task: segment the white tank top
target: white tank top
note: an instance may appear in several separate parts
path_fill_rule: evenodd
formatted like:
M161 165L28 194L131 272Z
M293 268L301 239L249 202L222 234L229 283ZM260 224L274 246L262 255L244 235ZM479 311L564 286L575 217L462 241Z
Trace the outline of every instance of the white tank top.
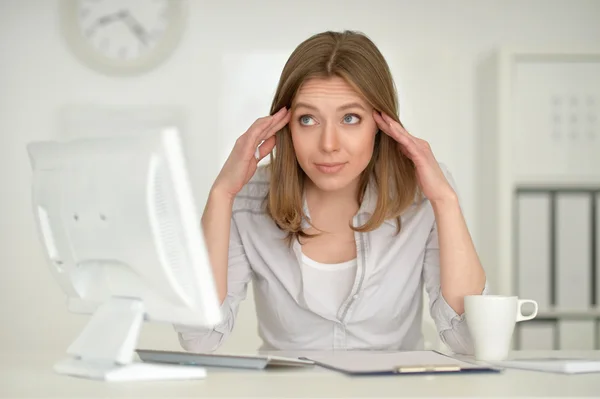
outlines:
M324 316L331 318L335 318L341 305L347 298L351 290L355 279L357 267L357 259L335 264L325 264L314 261L302 253L302 270L304 290L304 295L308 306L314 311Z

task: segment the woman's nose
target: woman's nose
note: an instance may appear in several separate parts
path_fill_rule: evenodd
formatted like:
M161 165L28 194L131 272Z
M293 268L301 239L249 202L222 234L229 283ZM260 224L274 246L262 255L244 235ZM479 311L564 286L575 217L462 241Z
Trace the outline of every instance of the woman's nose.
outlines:
M321 149L325 152L334 152L340 150L340 139L335 125L329 123L325 125L321 135Z

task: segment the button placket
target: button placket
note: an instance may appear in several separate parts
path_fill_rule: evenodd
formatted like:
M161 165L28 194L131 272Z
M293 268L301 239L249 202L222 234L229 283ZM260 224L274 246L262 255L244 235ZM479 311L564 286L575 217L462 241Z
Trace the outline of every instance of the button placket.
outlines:
M336 349L343 349L345 346L345 338L346 336L345 331L345 327L342 323L338 322L336 322L334 326L334 337L333 348Z
M344 324L351 314L357 299L360 298L366 273L366 266L367 244L365 241L365 233L355 233L357 252L357 279L358 283L356 287L356 290L345 305L343 312L341 314L340 321ZM354 222L360 222L360 218L357 214Z

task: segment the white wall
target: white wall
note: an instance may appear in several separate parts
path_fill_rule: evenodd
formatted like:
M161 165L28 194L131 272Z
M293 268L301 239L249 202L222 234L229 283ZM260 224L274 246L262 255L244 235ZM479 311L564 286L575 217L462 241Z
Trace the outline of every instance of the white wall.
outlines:
M333 1L191 1L189 24L180 47L166 63L149 74L125 79L105 77L81 65L70 53L59 34L56 2L45 0L1 0L0 5L0 289L0 347L65 348L87 318L67 314L63 296L55 286L44 263L31 218L29 194L30 174L24 145L29 141L61 137L59 112L66 106L79 104L176 106L184 112L189 163L199 207L203 205L209 187L231 142L253 119L267 112L270 98L261 98L259 103L243 109L244 115L229 116L225 107L238 110L254 93L231 91L233 75L245 69L230 63L223 67L225 59L248 60L248 56L263 55L278 60L311 34L324 30L354 29L363 31L372 37L388 57L399 88L402 114L413 133L430 141L438 158L449 165L458 183L467 219L477 241L476 198L476 150L477 134L476 74L480 65L501 45L516 45L521 47L587 45L600 44L600 0L521 0ZM226 348L251 351L257 344L252 304L248 301L242 308L241 320ZM176 348L177 342L170 326L147 326L143 333L141 346ZM493 284L494 270L488 270Z

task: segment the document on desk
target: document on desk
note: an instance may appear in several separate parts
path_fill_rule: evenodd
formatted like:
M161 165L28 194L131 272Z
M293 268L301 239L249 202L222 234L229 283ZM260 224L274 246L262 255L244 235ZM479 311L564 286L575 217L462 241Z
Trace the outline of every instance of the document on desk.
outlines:
M554 373L567 374L600 373L600 359L570 358L543 358L522 358L512 359L491 363L499 367L548 372Z
M270 355L242 355L207 353L190 353L186 352L157 350L137 349L136 351L141 360L145 362L156 363L165 363L202 366L207 367L224 367L246 369L262 369L274 367L297 367L312 366L314 362L306 360L290 357Z
M414 374L451 373L464 372L499 372L501 369L488 365L482 365L459 360L435 351L408 351L392 352L362 351L333 351L335 352L317 353L305 358L314 361L316 365L348 374L355 375Z

